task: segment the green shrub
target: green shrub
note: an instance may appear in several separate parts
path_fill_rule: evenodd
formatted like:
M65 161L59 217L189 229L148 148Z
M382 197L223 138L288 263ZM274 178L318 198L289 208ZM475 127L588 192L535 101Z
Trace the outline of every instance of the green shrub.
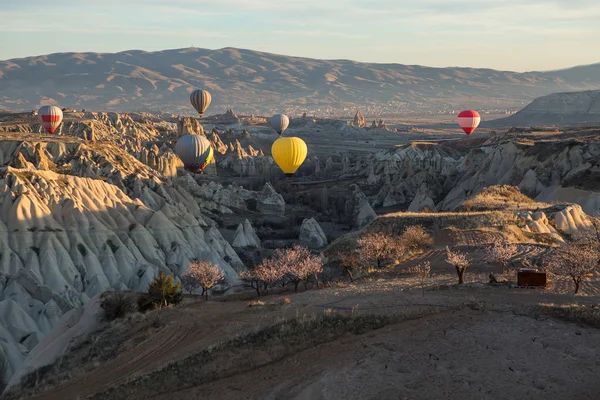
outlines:
M180 303L182 299L181 283L174 283L174 276L170 275L168 276L161 272L158 277L154 278L149 287L148 292L141 295L138 299L138 308L140 312L145 312L152 309L158 309Z

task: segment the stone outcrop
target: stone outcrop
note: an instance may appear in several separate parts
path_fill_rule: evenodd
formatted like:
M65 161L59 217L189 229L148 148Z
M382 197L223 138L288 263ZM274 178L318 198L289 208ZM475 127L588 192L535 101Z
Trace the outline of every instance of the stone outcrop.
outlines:
M238 283L238 273L246 269L234 250L221 235L209 214L232 211L217 203L211 212L196 196L203 191L188 174L167 179L154 169L138 161L119 146L106 143L97 146L79 141L50 141L44 142L3 140L0 144L0 162L6 162L0 171L0 231L5 232L0 237L0 362L3 367L0 372L6 381L20 368L24 358L53 327L62 315L87 303L89 299L107 290L146 290L153 277L160 272L178 275L184 273L193 259L208 259L222 268L230 285ZM264 196L264 203L274 209L278 205L273 196ZM169 151L153 145L147 155ZM54 173L46 169L68 170L70 175ZM126 118L119 118L120 125L132 124ZM260 193L249 192L257 204ZM216 197L227 198L223 193L211 193Z
M260 212L267 215L278 215L283 216L285 213L285 202L281 194L277 193L273 187L270 183L266 183L263 189L260 193L258 197L258 202L257 207Z
M554 201L566 203L575 203L581 206L584 212L590 215L596 215L600 209L600 193L596 191L591 191L568 187L563 187L559 185L555 185L549 187L540 193L535 199L541 202L550 202Z
M261 243L254 229L248 219L245 219L244 222L239 224L234 237L232 244L233 248L243 248L247 247L260 248Z
M190 117L183 117L177 121L177 137L179 137L190 134L193 135L197 134L198 135L204 135L204 131L203 126L199 123L198 119Z
M357 228L362 228L371 222L376 218L376 214L369 203L368 199L356 184L353 184L348 187L347 196L347 200L345 204L346 215L350 216L350 221L353 226Z
M579 205L571 205L556 213L554 217L554 222L557 228L561 231L571 235L593 228L592 222Z
M325 247L328 243L327 238L325 234L320 226L317 221L313 218L304 219L300 229L299 240L308 247L314 249L320 249Z
M432 212L436 212L437 210L434 202L428 194L427 188L422 187L412 201L408 208L408 212L420 212L425 211Z
M352 126L360 128L366 127L366 121L359 109L356 113L352 122Z
M586 123L595 123L600 122L600 90L592 90L588 91L560 93L556 93L537 98L527 106L518 112L508 117L491 121L483 124L483 126L490 127L508 126L557 125L577 124Z

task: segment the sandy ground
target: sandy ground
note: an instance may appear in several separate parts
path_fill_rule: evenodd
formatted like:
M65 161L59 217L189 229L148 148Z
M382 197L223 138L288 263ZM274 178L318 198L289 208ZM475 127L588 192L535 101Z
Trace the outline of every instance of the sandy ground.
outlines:
M334 311L350 314L399 312L433 306L437 314L383 328L363 335L347 334L341 338L288 356L248 372L233 373L227 378L183 390L177 385L166 385L162 394L154 396L142 395L138 398L169 399L217 398L222 399L416 399L443 398L479 399L596 398L593 393L600 393L600 383L596 382L600 366L595 356L600 349L600 330L551 319L536 319L507 312L469 310L449 311L449 307L469 301L500 305L523 305L572 303L599 304L598 296L579 296L555 294L550 291L498 288L481 285L460 289L443 287L443 283L453 284L454 275L440 273L431 281L424 297L415 278L407 276L396 279L373 278L369 281L355 284L345 283L327 289L285 294L289 303L280 295L263 297L266 306L248 307L248 301L190 301L175 309L166 310L161 316L161 327L152 332L138 331L122 345L117 357L83 374L73 372L74 378L31 399L82 399L160 367L171 361L180 360L215 343L288 319ZM236 367L223 364L223 370ZM432 284L442 284L437 289Z
M365 335L348 335L336 341L324 344L247 373L234 376L192 389L170 393L152 398L157 400L210 398L227 399L292 399L300 400L351 399L431 399L435 398L476 399L596 399L600 390L597 374L600 370L596 355L600 348L600 331L552 320L541 321L508 313L465 311L449 312L384 328Z

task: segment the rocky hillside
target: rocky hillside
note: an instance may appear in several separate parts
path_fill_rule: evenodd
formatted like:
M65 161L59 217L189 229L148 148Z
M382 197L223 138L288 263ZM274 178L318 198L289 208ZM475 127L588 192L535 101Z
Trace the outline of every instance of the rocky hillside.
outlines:
M577 124L587 124L600 122L600 90L590 90L592 91L556 93L538 98L520 111L508 117L483 123L481 127L525 126L542 125L554 125L559 126Z
M378 153L364 161L360 173L366 183L373 185L376 194L371 196L372 205L377 208L395 207L412 211L427 209L434 211L454 211L467 200L489 186L498 185L515 185L526 195L547 202L559 201L577 203L590 215L594 215L600 208L600 144L595 140L590 141L574 138L530 141L513 134L502 134L493 137L481 145L473 145L466 148L455 143L443 144L431 142L416 142Z
M85 304L89 299L107 290L130 289L143 291L158 272L182 274L193 259L209 259L224 270L228 285L239 284L238 273L246 268L232 247L222 236L214 219L233 213L232 209L247 209L249 204L257 212L269 215L283 213L286 205L269 184L260 192L212 184L198 184L188 173L177 173L178 160L168 147L147 151L146 145L158 139L156 130L143 130L132 120L116 115L118 123L101 115L92 121L97 136L112 135L112 141L83 140L76 135L92 130L88 124L72 121L63 125L63 134L74 134L60 137L46 137L27 132L38 127L18 124L11 127L24 132L4 133L0 146L0 322L0 380L6 382L20 367L24 359L64 313ZM115 133L124 131L131 130L119 139Z
M581 68L547 73L539 72L523 73L467 68L434 68L396 64L373 64L342 60L330 61L293 57L232 48L214 50L189 48L156 52L128 51L112 54L82 53L63 53L0 61L0 108L23 110L35 108L42 102L75 108L128 111L147 109L192 113L193 109L188 105L189 93L198 86L212 91L214 108L235 107L245 112L273 113L287 110L297 114L326 108L341 111L348 107L354 109L365 104L374 105L367 112L387 111L392 112L415 110L471 107L475 104L484 107L518 106L539 96L559 91L600 89L600 64Z

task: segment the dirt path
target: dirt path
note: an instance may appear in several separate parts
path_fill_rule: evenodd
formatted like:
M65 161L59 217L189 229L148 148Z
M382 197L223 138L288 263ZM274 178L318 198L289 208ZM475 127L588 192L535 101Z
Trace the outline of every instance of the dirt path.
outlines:
M481 312L465 310L456 313L450 312L398 324L363 335L347 335L341 339L312 348L256 370L190 389L151 397L154 400L216 398L225 400L258 399L332 400L337 399L510 399L596 399L600 389L597 374L600 368L595 356L600 349L600 331L549 319L542 321L509 313Z
M577 297L538 291L488 287L427 291L425 297L417 289L417 283L409 277L394 280L384 279L355 284L343 284L324 290L314 290L295 294L286 293L290 303L281 301L284 296L269 296L264 298L267 304L261 307L248 307L247 302L196 302L165 311L161 317L162 329L140 341L130 338L137 344L124 350L116 358L30 399L81 399L156 369L172 361L178 360L235 336L288 319L318 314L332 310L350 313L371 312L384 313L428 305L438 306L440 312L469 300L505 304L571 303L575 302L598 303L599 297ZM243 375L226 382L218 382L175 396L184 399L206 398L210 392L213 398L290 398L285 393L297 393L299 399L339 398L337 393L344 393L343 375L336 372L350 368L365 357L360 347L348 349L339 343L329 343L307 351L306 361L300 356L273 367L276 371L274 376L270 366L257 370L255 375ZM423 343L415 341L419 335L436 335L442 330L467 322L461 334L468 330L467 326L475 317L475 313L443 320L448 327L436 326L438 319L419 325L423 333L406 336L403 332L411 325L399 325L391 336L377 339L377 343L391 343L398 348L407 349L400 353L404 356L412 351L421 352ZM490 325L489 330L470 338L478 343L498 336L495 326L515 341L519 337L509 333L512 328L519 333L519 325L514 323L504 332L503 322L486 320ZM389 387L390 383L380 382L379 374L374 381L386 388L404 393L403 398L414 398L409 386L403 388ZM379 392L372 386L373 393L365 397L353 397L346 393L347 398L376 398L392 392ZM407 366L399 365L394 368L412 371L427 365L415 361L414 365ZM439 249L422 256L437 261L441 256ZM515 343L503 340L499 348L517 348ZM456 390L461 387L444 381L440 372L438 378L441 386L448 384ZM455 278L451 275L440 274L439 279L451 283ZM410 383L417 389L421 383L413 373ZM459 352L447 355L448 360L460 358ZM351 339L362 343L371 334ZM322 393L329 393L330 384L337 391L327 397ZM430 351L434 354L446 349L446 345ZM487 387L488 382L477 377L476 381ZM446 370L445 375L452 371L447 364L441 364ZM431 395L446 397L443 393L434 391ZM549 360L537 360L533 354L531 359L548 364ZM511 350L506 356L517 357ZM364 370L360 378L367 381ZM403 373L393 378L402 380ZM309 361L312 357L315 361L314 367ZM519 392L521 399L527 392Z

